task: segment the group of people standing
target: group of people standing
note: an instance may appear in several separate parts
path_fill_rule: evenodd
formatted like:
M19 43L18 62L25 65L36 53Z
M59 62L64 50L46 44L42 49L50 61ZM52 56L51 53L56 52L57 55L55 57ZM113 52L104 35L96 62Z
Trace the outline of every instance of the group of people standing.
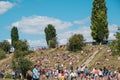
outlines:
M41 68L41 66L36 64L31 72L29 70L27 73L27 80L120 80L120 68L118 68L118 71L114 72L111 71L107 68L106 67L102 68L92 68L94 69L90 71L87 67L88 66L79 66L76 68L73 67L73 64L71 64L70 63L69 68L60 67L59 65L59 67L55 69L55 68L50 69L49 67L43 68Z

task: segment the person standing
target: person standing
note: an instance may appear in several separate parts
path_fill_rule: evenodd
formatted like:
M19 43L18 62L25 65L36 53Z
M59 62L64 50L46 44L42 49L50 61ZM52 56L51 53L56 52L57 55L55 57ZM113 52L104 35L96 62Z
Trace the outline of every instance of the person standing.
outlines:
M37 64L36 66L35 64L33 71L33 80L39 80L39 76L40 74L38 68Z
M31 70L28 70L26 74L26 76L27 80L32 80L32 76L33 74Z
M108 74L109 72L107 68L105 66L103 69L103 76L104 80L108 80Z

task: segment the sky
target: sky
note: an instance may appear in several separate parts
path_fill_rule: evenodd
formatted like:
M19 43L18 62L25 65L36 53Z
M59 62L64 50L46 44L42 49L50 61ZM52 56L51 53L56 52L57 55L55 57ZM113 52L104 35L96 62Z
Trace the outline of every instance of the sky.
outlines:
M86 42L87 41L93 41L92 37L91 36L91 32L90 27L91 23L90 16L91 18L92 6L93 0L0 0L0 42L4 40L11 40L11 30L13 26L16 26L18 29L19 35L19 39L22 40L27 40L30 46L32 47L43 46L47 46L45 38L45 34L44 32L45 26L46 28L48 24L52 24L55 28L57 33L57 40L59 44L59 45L63 45L67 43L68 40L72 35L77 34L82 34L84 37ZM111 40L115 39L115 36L114 35L117 30L117 27L120 26L120 0L105 0L106 2L107 11L109 34L109 38L107 39Z

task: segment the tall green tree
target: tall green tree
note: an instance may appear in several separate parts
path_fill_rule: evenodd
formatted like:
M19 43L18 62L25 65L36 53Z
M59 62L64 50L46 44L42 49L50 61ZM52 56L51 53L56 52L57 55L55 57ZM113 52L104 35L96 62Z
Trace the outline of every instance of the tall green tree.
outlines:
M91 27L90 25L91 30L91 34L94 40L98 43L102 42L103 40L107 40L109 35L108 25L107 16L107 9L105 0L94 0L93 5L91 19Z
M83 35L79 34L74 34L69 40L68 44L67 48L68 46L68 50L73 51L81 50L83 45L84 38Z
M19 36L17 27L14 26L11 31L11 36L12 46L15 47L16 40L17 42L19 40Z
M45 29L44 31L45 33L47 45L50 47L48 48L55 48L57 44L56 31L55 27L53 25L49 24L48 25Z

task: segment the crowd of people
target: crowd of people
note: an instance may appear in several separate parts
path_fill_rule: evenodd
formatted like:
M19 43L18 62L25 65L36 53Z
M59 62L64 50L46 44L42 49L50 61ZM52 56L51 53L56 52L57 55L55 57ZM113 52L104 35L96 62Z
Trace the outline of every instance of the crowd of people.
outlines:
M120 68L118 68L118 70L113 72L108 69L107 67L99 68L94 68L90 71L87 67L88 66L81 65L83 66L78 66L78 67L74 69L73 66L74 68L73 64L70 64L68 69L63 67L58 66L56 69L50 69L49 67L43 68L45 69L41 68L41 66L37 64L33 67L35 68L31 71L28 71L27 74L27 80L55 80L53 79L58 80L120 80Z
M46 56L42 56L40 61L39 59L37 59L34 68L30 73L30 70L27 74L33 75L31 76L33 77L27 76L28 80L40 80L38 79L43 80L48 80L46 79L53 80L55 79L56 80L120 80L120 68L117 69L119 70L113 71L112 72L110 68L109 70L109 66L98 68L94 68L91 70L85 65L84 64L80 64L80 65L76 67L75 64L75 62L79 62L79 57L68 53L62 54L57 53L57 54L52 55L51 57L47 55ZM83 56L88 54L89 53L93 53L97 50L99 50L101 49L96 47L92 47L87 51L81 51L81 55L83 55ZM53 62L56 62L54 63L52 64L56 66L55 67L51 66L52 62L50 62L50 58L52 57ZM106 55L105 57L105 61L108 61ZM111 54L109 50L108 53L110 53ZM68 66L66 65L67 63L68 65ZM60 63L61 62L63 63Z

